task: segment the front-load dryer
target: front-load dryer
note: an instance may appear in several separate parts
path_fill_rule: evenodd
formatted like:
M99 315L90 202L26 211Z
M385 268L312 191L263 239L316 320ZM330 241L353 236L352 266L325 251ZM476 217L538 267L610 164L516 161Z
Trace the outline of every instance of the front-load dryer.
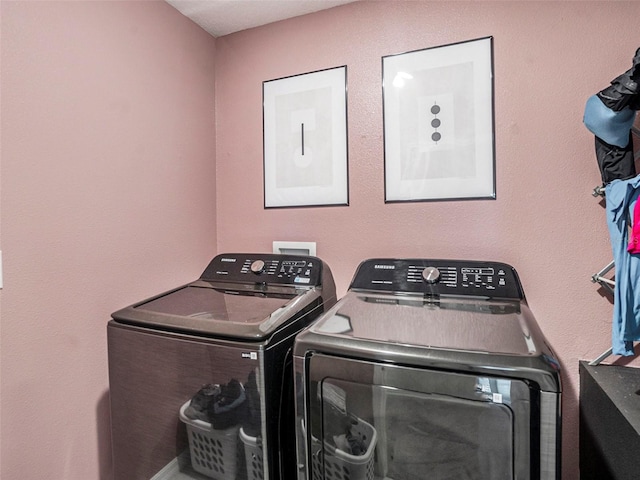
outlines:
M372 259L361 263L344 298L296 337L294 351L299 480L347 479L352 480L440 480L451 479L548 480L560 478L560 415L561 387L559 366L526 301L516 270L506 264L491 262L418 259Z
M295 477L295 442L292 435L294 421L292 355L294 336L336 302L335 286L329 267L316 257L266 254L234 254L216 255L197 280L115 312L107 327L114 480L170 480L203 479L226 480L280 480Z

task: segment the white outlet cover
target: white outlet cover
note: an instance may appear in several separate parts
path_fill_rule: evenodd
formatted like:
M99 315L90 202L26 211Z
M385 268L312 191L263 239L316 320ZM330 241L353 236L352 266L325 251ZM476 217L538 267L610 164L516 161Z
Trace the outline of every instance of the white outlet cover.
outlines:
M281 241L273 241L273 253L278 254L284 254L305 255L316 256L316 242L303 242Z

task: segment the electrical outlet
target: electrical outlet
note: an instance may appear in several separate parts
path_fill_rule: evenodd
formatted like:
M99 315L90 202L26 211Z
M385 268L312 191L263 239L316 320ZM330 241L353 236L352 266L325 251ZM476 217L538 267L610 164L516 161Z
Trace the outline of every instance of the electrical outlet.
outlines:
M316 256L316 242L302 242L280 241L273 241L273 253L280 254L305 255Z

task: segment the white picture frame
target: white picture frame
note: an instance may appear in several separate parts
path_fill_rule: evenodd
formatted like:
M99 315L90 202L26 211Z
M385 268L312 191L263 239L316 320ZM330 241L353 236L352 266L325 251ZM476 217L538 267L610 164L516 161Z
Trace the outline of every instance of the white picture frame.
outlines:
M270 208L348 205L349 200L348 183L347 110L346 85L347 66L342 66L263 82L264 176L264 208Z
M383 57L383 88L385 203L400 202L474 199L496 199L494 126L493 37L472 40Z

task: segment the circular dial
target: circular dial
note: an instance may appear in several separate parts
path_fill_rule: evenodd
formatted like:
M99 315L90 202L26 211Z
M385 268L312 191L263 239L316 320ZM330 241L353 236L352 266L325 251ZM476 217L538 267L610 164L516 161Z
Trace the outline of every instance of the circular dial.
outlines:
M439 279L440 278L440 274L439 270L435 267L426 267L422 272L422 276L424 280L428 283L432 284L436 283Z
M256 273L254 274L259 274L263 272L265 268L265 264L264 261L260 260L256 260L251 264L250 268L251 272Z

